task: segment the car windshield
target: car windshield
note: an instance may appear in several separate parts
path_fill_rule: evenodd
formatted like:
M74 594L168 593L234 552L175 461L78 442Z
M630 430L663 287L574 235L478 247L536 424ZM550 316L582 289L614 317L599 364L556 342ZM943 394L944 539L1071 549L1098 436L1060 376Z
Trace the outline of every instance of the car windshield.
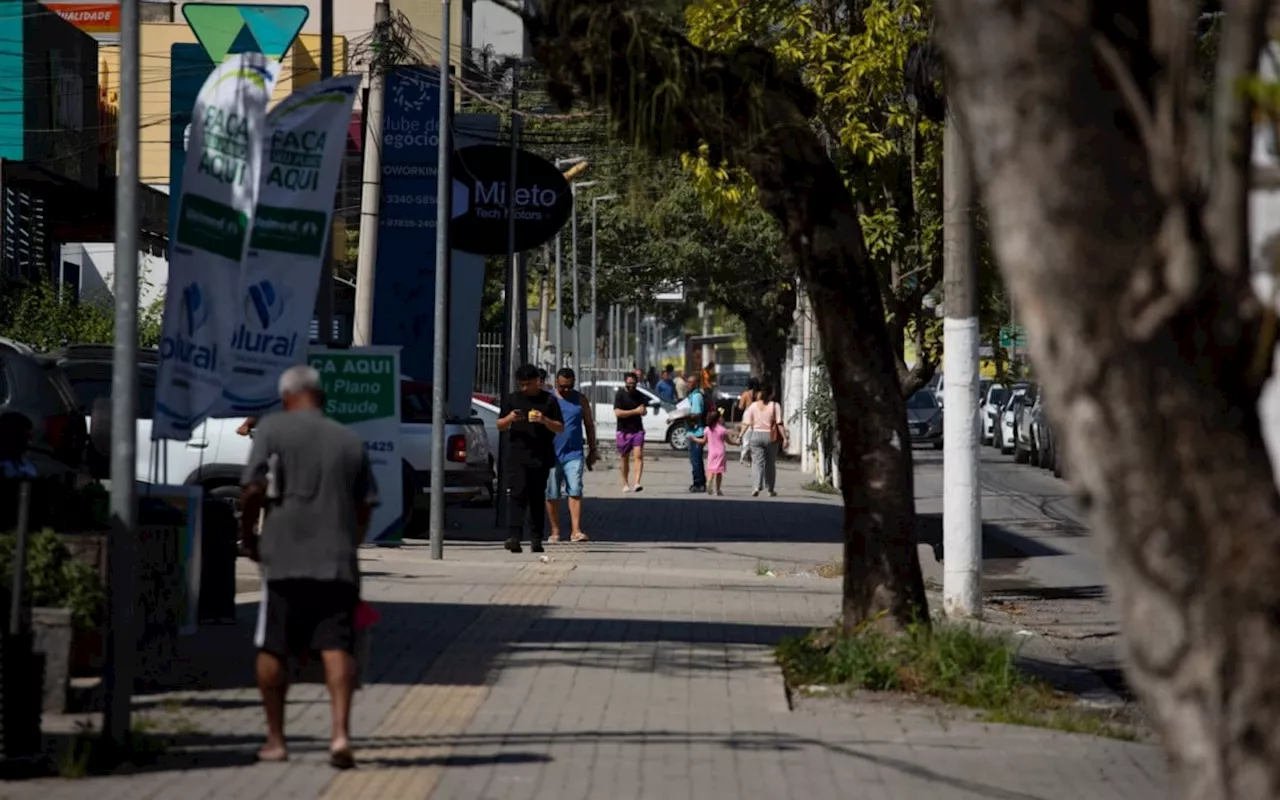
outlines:
M1001 404L1004 400L1006 395L1006 390L1002 387L996 387L991 390L989 401L991 403L997 405Z
M921 410L934 409L938 408L937 398L932 391L922 390L911 395L907 402L907 408L913 410Z

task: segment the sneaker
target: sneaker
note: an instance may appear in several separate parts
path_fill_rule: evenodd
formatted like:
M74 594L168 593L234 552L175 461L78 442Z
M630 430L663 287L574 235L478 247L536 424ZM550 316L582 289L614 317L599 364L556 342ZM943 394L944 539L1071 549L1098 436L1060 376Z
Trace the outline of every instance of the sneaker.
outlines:
M769 490L769 496L772 497L777 497L777 492L773 490Z
M589 537L585 533L579 532L571 535L571 541L578 543L585 542L589 541Z
M530 551L533 553L540 553L544 552L544 548L542 542L538 540L530 542Z
M723 489L717 489L715 493L716 493L717 496L723 496L724 494L722 490Z
M643 491L643 487L641 485L637 484L634 488L634 492L639 493Z
M519 540L513 538L505 540L504 548L513 553L521 553L522 549Z
M628 485L624 484L622 488L622 493L627 493L631 492L631 487Z
M758 490L753 490L751 494L752 497L758 497L760 493L760 490L756 489Z
M695 485L690 487L689 492L692 493L706 493L706 486L699 486Z

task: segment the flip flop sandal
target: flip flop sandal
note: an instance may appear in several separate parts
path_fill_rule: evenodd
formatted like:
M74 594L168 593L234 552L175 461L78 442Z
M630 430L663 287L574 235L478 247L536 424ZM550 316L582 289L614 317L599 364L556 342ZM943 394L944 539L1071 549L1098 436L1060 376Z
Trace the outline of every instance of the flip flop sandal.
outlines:
M576 543L577 542L584 542L589 541L589 537L582 533L571 535L571 541Z
M348 770L352 769L356 766L354 756L350 749L343 749L345 750L331 751L329 760L332 768L339 770Z

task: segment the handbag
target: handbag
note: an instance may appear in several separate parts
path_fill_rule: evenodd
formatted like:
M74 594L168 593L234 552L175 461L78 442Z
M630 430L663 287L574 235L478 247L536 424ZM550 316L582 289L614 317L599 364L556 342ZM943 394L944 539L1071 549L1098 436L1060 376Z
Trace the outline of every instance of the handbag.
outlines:
M771 420L769 430L770 443L775 443L783 441L779 423L780 409L776 403L770 403Z

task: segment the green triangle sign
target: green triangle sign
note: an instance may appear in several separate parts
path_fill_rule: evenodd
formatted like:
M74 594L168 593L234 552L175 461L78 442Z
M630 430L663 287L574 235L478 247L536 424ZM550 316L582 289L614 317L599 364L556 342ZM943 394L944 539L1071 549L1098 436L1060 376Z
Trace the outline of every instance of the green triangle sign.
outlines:
M275 60L280 60L295 40L309 16L309 8L300 5L231 4L213 3L185 3L182 10L189 26L209 57L215 64L220 63L229 55L247 51L243 48L252 47Z

